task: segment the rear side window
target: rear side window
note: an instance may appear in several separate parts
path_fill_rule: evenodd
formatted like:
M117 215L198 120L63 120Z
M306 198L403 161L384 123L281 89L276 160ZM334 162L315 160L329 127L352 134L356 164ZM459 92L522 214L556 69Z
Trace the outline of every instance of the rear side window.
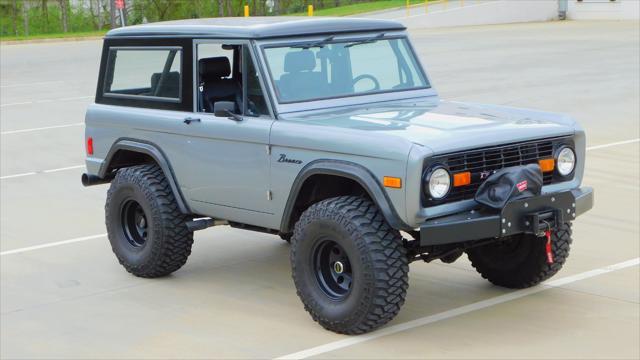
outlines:
M108 60L103 91L103 96L108 97L142 99L157 101L180 102L182 97L182 51L180 47L160 48L137 48L115 47L109 49Z

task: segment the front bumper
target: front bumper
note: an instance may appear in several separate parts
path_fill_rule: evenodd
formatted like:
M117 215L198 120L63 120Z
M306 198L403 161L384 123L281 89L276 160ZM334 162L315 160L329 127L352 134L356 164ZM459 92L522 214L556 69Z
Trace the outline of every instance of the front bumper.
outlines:
M584 187L568 191L547 194L520 200L510 201L501 211L477 210L472 210L426 221L420 228L420 246L429 246L463 242L467 241L501 237L524 233L537 234L549 227L553 228L562 223L571 221L593 207L593 189L589 187Z

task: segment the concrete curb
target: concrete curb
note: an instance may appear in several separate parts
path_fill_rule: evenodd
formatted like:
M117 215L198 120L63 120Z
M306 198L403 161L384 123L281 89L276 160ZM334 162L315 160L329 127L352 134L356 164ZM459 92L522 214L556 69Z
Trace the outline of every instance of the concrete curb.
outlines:
M49 43L62 42L81 41L100 40L104 38L104 36L80 36L78 37L52 38L37 39L23 40L12 40L0 41L0 46L17 45L26 44Z
M386 13L392 11L396 11L406 9L406 6L401 6L379 10L371 11L350 15L345 16L347 17L372 16ZM438 0L434 1L429 1L428 6L438 5L443 3L444 0ZM425 3L418 3L409 5L409 8L425 7Z

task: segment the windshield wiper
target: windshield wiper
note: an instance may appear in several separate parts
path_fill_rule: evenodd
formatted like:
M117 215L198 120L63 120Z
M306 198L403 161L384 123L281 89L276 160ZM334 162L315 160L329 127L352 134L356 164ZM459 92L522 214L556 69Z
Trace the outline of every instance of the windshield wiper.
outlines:
M385 33L381 33L369 39L364 39L359 41L351 42L343 47L347 48L358 45L372 43L376 42L382 39L385 35Z
M329 42L333 40L335 36L332 35L322 40L306 43L289 46L292 48L297 48L308 49L314 47L318 47L322 48Z

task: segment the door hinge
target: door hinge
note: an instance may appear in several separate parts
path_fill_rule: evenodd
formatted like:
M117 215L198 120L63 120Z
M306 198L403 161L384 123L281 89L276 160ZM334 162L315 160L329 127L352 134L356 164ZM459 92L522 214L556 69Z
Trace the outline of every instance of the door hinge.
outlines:
M272 199L272 193L269 189L267 192L267 198L270 202Z
M266 145L266 149L267 155L271 155L271 145Z

